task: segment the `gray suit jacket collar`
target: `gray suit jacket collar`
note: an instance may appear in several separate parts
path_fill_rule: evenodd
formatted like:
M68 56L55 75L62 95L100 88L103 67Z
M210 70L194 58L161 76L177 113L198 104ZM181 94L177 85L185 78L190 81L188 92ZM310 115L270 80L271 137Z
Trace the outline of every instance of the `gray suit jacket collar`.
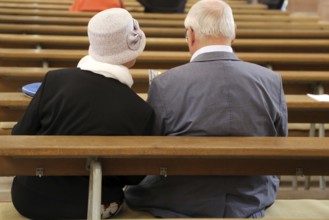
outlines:
M224 60L239 61L239 59L234 53L226 52L210 52L208 53L204 53L197 56L192 62L205 62L219 60Z

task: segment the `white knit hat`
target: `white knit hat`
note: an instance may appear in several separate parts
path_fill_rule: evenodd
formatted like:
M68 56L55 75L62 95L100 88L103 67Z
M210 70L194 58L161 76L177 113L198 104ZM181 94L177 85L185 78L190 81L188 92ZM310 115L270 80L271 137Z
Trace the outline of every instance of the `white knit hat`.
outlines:
M139 27L138 23L130 14L127 10L120 8L111 8L98 13L92 17L88 24L88 36L90 45L89 48L89 55L97 61L117 65L126 63L135 59L142 53L145 47L146 39L144 32Z

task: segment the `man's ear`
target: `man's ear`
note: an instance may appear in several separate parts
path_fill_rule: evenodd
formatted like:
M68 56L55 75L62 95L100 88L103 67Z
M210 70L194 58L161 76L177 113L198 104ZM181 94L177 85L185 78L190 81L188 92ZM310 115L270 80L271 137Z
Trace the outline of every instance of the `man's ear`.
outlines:
M191 46L194 45L196 38L194 30L190 27L189 28L188 34L189 34L188 40L191 42L189 42Z
M235 22L234 27L235 25L235 37L231 42L231 44L233 44L235 39L236 39L237 29L237 24Z

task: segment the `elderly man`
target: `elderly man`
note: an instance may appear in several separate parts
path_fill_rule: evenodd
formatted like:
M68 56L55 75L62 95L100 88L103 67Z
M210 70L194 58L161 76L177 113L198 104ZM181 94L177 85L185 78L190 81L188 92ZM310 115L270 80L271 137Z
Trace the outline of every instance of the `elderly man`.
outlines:
M234 53L231 47L231 43L235 38L235 25L231 8L224 2L220 0L200 0L190 10L185 20L186 38L190 52L192 56L190 63L172 69L160 75L153 80L149 91L148 102L154 109L156 115L153 130L153 135L192 136L287 136L287 110L280 76L268 69L254 64L241 61ZM208 218L212 217L249 218L262 217L266 208L272 204L275 200L279 184L278 178L273 176L147 176L138 186L129 186L125 194L127 203L132 209L150 211L154 216L170 218Z

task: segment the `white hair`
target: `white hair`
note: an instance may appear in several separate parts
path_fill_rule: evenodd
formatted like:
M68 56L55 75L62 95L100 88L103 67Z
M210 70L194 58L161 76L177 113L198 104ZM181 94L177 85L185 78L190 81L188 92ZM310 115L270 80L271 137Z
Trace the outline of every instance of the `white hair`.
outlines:
M185 28L191 27L196 33L200 35L201 38L205 36L211 36L215 37L222 36L231 40L235 40L235 24L232 10L230 6L226 3L221 0L201 0L194 4L191 8L186 17L184 22Z

